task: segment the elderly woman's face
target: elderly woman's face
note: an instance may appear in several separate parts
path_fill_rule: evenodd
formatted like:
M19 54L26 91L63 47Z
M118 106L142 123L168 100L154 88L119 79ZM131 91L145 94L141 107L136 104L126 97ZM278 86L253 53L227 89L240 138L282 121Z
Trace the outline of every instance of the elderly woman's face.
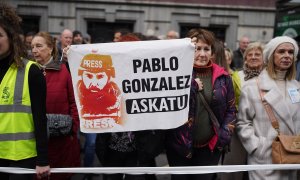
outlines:
M195 43L196 49L194 60L194 65L201 66L206 66L209 62L212 57L212 52L211 45L209 45L200 40L199 41Z
M246 54L245 59L245 64L247 64L248 68L253 69L258 69L262 68L263 64L263 54L261 50L257 49L253 49L251 50Z
M286 70L290 68L294 59L294 46L290 43L281 43L276 49L274 53L274 61L275 69L280 70Z
M35 36L32 41L31 43L32 53L35 59L38 63L43 65L47 63L50 60L51 56L52 49L46 44L46 40L43 37L39 36Z
M0 25L0 59L2 59L7 56L7 55L9 51L10 44L9 43L9 39L6 32L4 30Z

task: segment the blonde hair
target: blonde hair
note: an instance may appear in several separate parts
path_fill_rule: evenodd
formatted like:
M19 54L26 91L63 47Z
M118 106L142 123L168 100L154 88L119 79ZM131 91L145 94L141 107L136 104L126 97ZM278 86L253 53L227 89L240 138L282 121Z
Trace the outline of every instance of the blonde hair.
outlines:
M226 47L225 49L225 53L229 55L230 59L233 59L233 51L229 48Z
M227 55L228 55L231 60L231 64L232 63L233 57L233 51L229 48L225 47L227 48L224 48L225 52L225 59ZM227 63L227 59L226 58L226 62L227 70L230 71L231 70L230 66L231 65Z
M249 52L256 49L260 50L262 53L263 55L264 46L259 42L252 42L254 43L250 43L246 49L243 55L243 57L244 61L246 57Z

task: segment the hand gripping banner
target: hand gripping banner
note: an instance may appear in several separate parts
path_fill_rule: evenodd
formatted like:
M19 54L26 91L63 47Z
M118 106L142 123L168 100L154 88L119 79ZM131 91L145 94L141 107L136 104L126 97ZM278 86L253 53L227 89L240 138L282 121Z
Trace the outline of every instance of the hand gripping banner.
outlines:
M189 100L190 87L194 55L194 46L189 39L178 39L176 40L163 40L109 43L78 45L72 45L68 53L68 60L71 72L76 102L80 118L80 128L82 132L94 132L92 133L131 131L153 129L166 129L175 128L186 122L188 118Z

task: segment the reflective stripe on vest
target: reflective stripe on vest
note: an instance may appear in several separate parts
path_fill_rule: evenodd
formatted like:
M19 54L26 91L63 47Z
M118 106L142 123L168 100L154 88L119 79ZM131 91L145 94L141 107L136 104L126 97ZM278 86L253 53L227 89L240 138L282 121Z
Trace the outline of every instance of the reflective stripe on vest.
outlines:
M31 106L29 90L28 83L28 75L30 67L34 62L26 60L24 61L25 67L23 68L16 68L13 63L5 75L0 85L0 98L2 98L0 101L0 158L12 160L19 160L29 158L36 156L36 145L34 131L34 127L31 110Z
M30 106L26 106L17 104L15 105L0 105L0 113L13 112L18 112L31 113L31 108Z
M34 134L32 133L12 133L10 134L0 134L0 141L10 141L23 140L32 139L34 138Z

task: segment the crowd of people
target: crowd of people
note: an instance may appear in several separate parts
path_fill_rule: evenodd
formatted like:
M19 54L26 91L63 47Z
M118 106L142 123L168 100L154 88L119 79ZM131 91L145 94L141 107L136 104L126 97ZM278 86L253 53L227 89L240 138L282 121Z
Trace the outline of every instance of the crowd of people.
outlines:
M169 166L243 165L272 164L271 151L272 142L279 133L273 128L261 98L263 91L263 99L271 106L279 123L280 132L289 135L299 135L300 131L300 83L295 79L300 69L296 69L297 58L299 49L296 41L290 37L284 36L275 37L265 45L260 42L251 42L249 37L244 36L239 39L239 48L234 51L224 46L223 42L217 39L213 33L204 29L191 29L186 35L195 46L195 50L189 103L189 111L187 122L178 128L166 130L153 130L112 133L80 133L78 110L76 106L68 60L66 55L68 47L73 44L88 44L90 40L85 40L82 33L77 30L64 29L61 33L59 41L47 32L29 32L22 39L19 33L21 29L21 20L13 8L2 2L0 8L0 125L0 167L18 167L35 169L37 175L0 173L0 179L14 180L35 179L71 180L72 174L68 173L51 173L51 168L78 167L96 167L94 160L96 156L103 167L155 167L155 157L162 153L166 153ZM171 176L171 180L249 180L265 179L270 180L297 180L297 170L256 170L247 172L195 174L175 174ZM112 42L121 42L151 40L159 40L159 38L129 31L125 29L120 29L115 32ZM107 174L103 176L103 180L156 180L156 175ZM49 120L57 120L71 123L71 129L59 134L50 131ZM100 69L98 73L108 81L113 77L114 72L109 73ZM178 32L171 30L166 35L166 39L175 39L180 38ZM106 88L114 89L112 84L110 87L100 86L95 86L95 91L101 91ZM87 76L92 76L94 72L81 72ZM93 174L87 174L84 179L92 179ZM84 157L82 165L80 153L82 150ZM91 109L79 109L84 112ZM178 141L184 137L184 143ZM117 94L122 93L118 89ZM84 143L80 140L84 138Z

